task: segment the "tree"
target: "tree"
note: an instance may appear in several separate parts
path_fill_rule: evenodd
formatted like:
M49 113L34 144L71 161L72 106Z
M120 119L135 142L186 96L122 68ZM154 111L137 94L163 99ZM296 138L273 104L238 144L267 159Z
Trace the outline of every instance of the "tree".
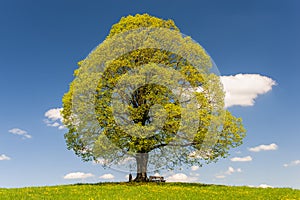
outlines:
M147 181L147 170L150 165L157 169L165 168L172 169L183 164L198 165L215 161L219 158L228 156L228 149L241 145L245 132L240 118L236 118L228 111L224 109L224 92L213 61L203 48L189 37L183 35L172 20L163 20L146 14L140 15L124 17L117 24L113 25L107 38L89 54L87 58L78 63L79 67L74 73L75 78L71 84L69 91L63 96L63 108L62 112L64 123L69 130L65 135L67 146L85 161L101 161L104 166L118 164L122 161L134 158L137 170L135 181Z

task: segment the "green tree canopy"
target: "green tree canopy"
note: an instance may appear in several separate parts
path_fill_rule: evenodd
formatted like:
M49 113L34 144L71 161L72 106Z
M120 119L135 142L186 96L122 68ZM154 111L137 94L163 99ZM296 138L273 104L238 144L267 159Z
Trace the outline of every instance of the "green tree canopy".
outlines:
M101 161L104 166L121 163L132 159L136 162L137 174L136 181L147 181L147 170L150 165L155 169L167 168L172 169L183 164L200 165L214 161L221 157L226 157L230 148L240 145L245 134L241 119L235 117L228 111L224 109L224 92L218 75L214 73L214 64L211 58L201 46L190 38L183 35L172 20L164 20L145 14L122 18L117 24L113 25L107 38L89 54L87 58L78 63L79 67L74 73L75 77L68 92L63 97L63 113L64 123L70 131L65 136L68 148L72 150L85 161L92 160Z

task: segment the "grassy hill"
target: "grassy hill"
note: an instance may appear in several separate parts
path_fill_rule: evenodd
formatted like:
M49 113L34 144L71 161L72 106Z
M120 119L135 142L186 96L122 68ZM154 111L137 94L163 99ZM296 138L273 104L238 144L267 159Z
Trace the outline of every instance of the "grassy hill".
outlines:
M85 184L67 185L43 187L13 188L15 189L0 189L0 199L14 200L21 199L53 199L57 200L61 199L84 200L101 199L106 200L117 199L136 199L140 200L149 199L184 199L188 200L199 199L207 200L212 199L228 200L243 199L249 199L253 200L255 199L270 200L283 199L287 200L296 199L300 199L300 190L295 190L288 188L257 188L243 187L199 184L193 183L101 183L97 184Z

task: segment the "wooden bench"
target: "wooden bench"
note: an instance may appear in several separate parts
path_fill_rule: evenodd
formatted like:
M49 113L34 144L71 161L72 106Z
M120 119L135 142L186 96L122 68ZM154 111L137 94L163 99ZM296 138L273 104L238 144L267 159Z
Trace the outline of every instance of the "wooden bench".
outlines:
M149 179L150 182L165 182L167 181L163 179L165 178L161 176L150 176Z

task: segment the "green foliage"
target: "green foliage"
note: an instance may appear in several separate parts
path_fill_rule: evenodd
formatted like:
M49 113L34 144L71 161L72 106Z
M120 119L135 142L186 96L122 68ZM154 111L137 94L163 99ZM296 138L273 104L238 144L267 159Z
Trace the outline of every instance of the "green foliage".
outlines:
M165 184L147 183L140 184L134 183L100 183L102 184L90 185L68 185L62 186L40 187L19 188L9 189L0 189L0 199L6 200L17 199L27 199L38 200L42 199L69 200L86 199L95 200L100 199L104 200L117 199L137 199L141 200L145 199L172 199L211 200L231 200L236 199L267 200L265 199L279 200L300 199L300 190L295 190L288 188L269 188L265 189L261 188L239 187L222 186L214 185L208 185L192 183L163 183Z
M117 34L119 34L123 32L135 29L142 27L163 28L170 29L179 31L178 27L175 24L173 20L164 20L159 18L153 17L147 14L143 14L143 15L138 14L134 16L130 15L126 17L122 17L120 21L117 24L113 25L107 38L110 38Z
M172 20L164 20L144 14L122 18L119 23L113 25L111 30L105 41L101 44L84 60L78 63L79 67L74 73L75 79L70 85L70 90L63 96L63 109L62 113L65 124L69 130L65 135L68 148L72 150L85 161L103 159L105 164L117 163L131 156L135 157L138 153L149 154L149 162L157 167L173 168L180 164L200 165L204 162L216 161L219 157L226 157L230 148L240 145L245 135L245 130L240 119L232 116L230 112L224 110L224 94L220 80L218 76L210 72L212 65L212 60L202 47L190 38L182 35Z

